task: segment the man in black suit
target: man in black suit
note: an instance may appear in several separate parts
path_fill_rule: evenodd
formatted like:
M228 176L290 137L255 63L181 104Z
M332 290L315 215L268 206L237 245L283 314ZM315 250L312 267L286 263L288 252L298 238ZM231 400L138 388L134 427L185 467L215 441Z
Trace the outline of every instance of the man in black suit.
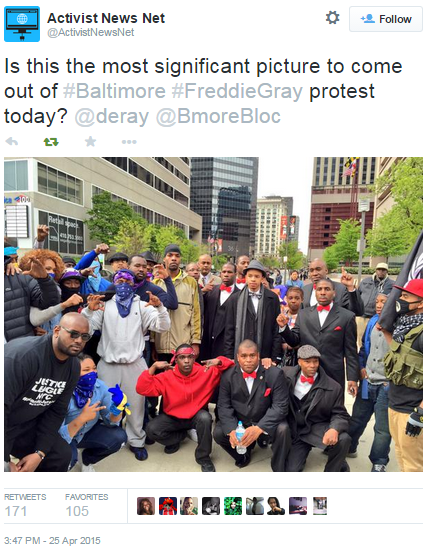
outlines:
M349 274L342 268L341 282L334 282L335 289L336 293L335 300L341 306L355 313L356 316L362 316L364 312L364 304L362 300L361 295L357 289L355 289L353 276ZM313 282L303 286L304 295L303 308L316 305L317 303L314 291L319 280L328 277L328 269L326 264L323 260L315 259L309 263L309 279Z
M204 295L204 323L200 355L201 360L205 360L224 355L225 349L225 343L226 321L227 310L236 295L239 291L235 284L236 274L236 266L229 262L222 267L221 274L222 283L216 286L210 291Z
M246 339L257 343L262 365L266 368L277 364L282 355L282 343L277 325L275 321L280 312L280 304L277 295L263 285L263 281L266 277L266 271L262 264L256 260L252 260L244 272L246 284L240 293L235 294L234 300L227 309L225 340L226 338L225 356L232 359L241 342Z
M260 358L257 345L248 339L239 344L237 355L238 366L222 374L218 403L219 419L214 431L214 440L226 450L235 460L235 464L240 468L245 467L250 463L252 450L261 434L267 434L272 444L272 456L271 465L273 472L284 472L291 442L290 431L287 420L288 406L288 392L283 373L279 368L272 366L268 369L264 369L260 362ZM238 441L236 435L236 429L240 420L246 429L242 441ZM247 448L247 452L242 455L236 451L237 444Z
M295 325L291 330L287 325L287 318L283 315L277 316L277 322L282 330L281 334L284 340L292 347L309 344L317 347L321 354L321 363L327 375L339 383L344 390L345 383L345 362L348 385L348 391L352 396L356 396L357 390L357 382L359 378L359 365L356 340L356 325L354 313L347 310L334 301L335 295L334 283L328 279L322 279L317 282L315 291L317 302L316 306L300 310Z
M350 446L351 439L348 433L350 417L344 406L344 392L340 385L328 376L319 364L320 353L313 346L305 345L298 349L298 361L299 365L283 367L289 391L289 420L292 436L292 445L288 459L287 472L299 472L303 470L309 453L314 446L323 449L327 448L328 459L324 472L346 472L350 470L345 458Z

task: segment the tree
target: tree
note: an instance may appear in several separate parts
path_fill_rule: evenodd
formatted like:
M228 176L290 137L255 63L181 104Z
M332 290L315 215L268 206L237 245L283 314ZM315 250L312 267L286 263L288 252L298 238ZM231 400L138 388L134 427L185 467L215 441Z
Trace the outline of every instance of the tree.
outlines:
M329 272L335 271L338 267L339 265L340 259L336 250L335 244L331 246L326 248L323 254L323 260L326 262Z
M122 201L117 202L113 201L109 192L104 191L103 193L96 195L92 198L93 204L92 209L88 211L89 218L84 223L89 227L90 238L100 242L104 242L111 245L115 238L123 221L133 219L138 216L127 203Z
M207 253L207 247L201 244L188 240L185 235L184 239L180 245L181 251L182 261L185 265L191 262L196 262L201 254Z
M225 264L228 262L228 256L225 254L222 254L212 257L213 262L214 266L217 271L220 271L224 265Z
M274 256L263 256L258 259L264 267L270 268L274 268L278 267L281 263L280 259L278 257Z
M334 247L332 254L340 260L351 266L354 260L358 259L359 255L357 248L357 243L360 238L361 230L360 222L358 220L350 219L343 220L339 218L340 228L338 233L334 235L335 241Z
M373 256L381 256L388 257L407 253L412 247L423 226L423 159L418 157L412 157L398 163L393 166L390 171L376 180L375 185L375 192L379 195L385 193L389 188L394 203L391 209L378 218L374 228L367 232L367 253Z
M143 218L138 217L131 220L124 220L120 225L118 232L112 241L112 245L118 250L123 252L129 256L135 253L141 253L148 249L148 241L145 235L145 231L148 224Z
M287 262L281 264L285 269L294 270L300 269L304 265L305 259L304 255L298 248L298 243L294 241L290 241L281 244L278 250L278 254L282 259L287 256Z

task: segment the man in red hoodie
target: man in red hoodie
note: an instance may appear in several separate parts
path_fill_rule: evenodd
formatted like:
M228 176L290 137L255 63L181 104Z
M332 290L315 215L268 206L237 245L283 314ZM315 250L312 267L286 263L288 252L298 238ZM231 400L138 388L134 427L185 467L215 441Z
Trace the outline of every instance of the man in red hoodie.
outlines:
M211 414L206 409L215 389L219 384L222 372L235 364L233 361L223 357L205 361L203 365L195 362L195 352L190 344L182 344L176 350L171 363L175 360L175 366L160 361L153 364L149 370L143 372L138 379L136 389L137 393L150 397L162 396L165 411L150 421L146 427L147 436L165 446L165 453L170 454L177 452L180 446L180 442L186 437L188 430L193 429L197 431L198 443L195 453L196 462L201 465L202 472L215 472L215 468L210 456L212 449L212 436L211 432L212 422ZM155 377L156 370L166 369L166 371Z

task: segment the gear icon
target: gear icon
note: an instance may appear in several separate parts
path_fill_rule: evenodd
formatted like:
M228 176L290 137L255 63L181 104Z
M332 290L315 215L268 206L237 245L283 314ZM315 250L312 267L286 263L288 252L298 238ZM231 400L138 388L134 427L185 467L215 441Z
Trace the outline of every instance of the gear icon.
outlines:
M336 24L339 20L340 15L335 11L330 11L328 12L330 13L326 14L326 21L330 24Z

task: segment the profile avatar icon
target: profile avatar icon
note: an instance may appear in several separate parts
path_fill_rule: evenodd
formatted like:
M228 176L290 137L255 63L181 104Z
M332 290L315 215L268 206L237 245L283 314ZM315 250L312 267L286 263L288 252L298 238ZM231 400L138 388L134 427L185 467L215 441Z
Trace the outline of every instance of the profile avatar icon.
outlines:
M372 14L367 14L367 16L366 17L362 17L364 23L375 23L374 19Z

